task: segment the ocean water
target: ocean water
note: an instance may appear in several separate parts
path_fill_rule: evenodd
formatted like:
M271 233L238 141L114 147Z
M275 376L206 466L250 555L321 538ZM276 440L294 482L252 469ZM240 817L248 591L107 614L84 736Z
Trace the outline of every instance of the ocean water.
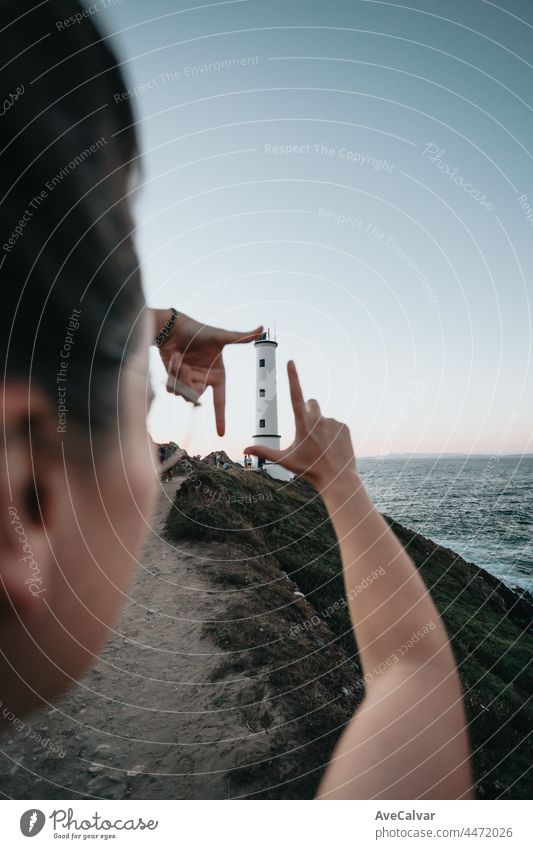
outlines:
M533 457L489 457L425 459L416 457L407 459L361 459L358 463L360 474L380 510L408 527L457 552L465 559L485 569L512 587L521 586L533 592Z

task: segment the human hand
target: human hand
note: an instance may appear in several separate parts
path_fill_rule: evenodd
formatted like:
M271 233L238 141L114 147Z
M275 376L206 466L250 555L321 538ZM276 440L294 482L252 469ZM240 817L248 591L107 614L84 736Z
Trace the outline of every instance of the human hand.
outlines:
M179 388L180 381L190 387L200 396L208 386L212 386L217 432L220 437L225 434L225 370L222 353L225 345L247 343L257 340L263 331L262 325L251 332L232 332L203 324L180 312L160 347L159 351L169 379L167 385L169 392L175 384ZM156 310L156 329L163 327L168 316L168 311Z
M296 429L294 441L289 448L279 451L265 446L257 445L247 447L244 452L282 465L287 469L311 483L318 491L322 492L333 484L338 483L355 474L356 466L353 447L349 430L347 426L333 419L323 417L317 401L313 399L305 402L294 362L290 361L287 366L290 388L291 400L294 412Z

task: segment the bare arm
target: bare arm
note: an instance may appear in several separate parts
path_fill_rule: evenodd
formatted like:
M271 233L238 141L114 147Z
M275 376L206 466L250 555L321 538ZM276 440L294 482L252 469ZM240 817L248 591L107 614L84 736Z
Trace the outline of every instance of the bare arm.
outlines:
M347 426L321 416L317 401L304 402L294 365L289 363L291 393L296 421L296 437L292 446L279 454L257 446L246 449L283 465L310 481L322 496L338 538L343 565L346 593L366 684L365 698L337 745L319 791L320 798L468 798L471 794L470 764L461 687L449 642L441 619L416 568L368 496L357 473L350 435Z

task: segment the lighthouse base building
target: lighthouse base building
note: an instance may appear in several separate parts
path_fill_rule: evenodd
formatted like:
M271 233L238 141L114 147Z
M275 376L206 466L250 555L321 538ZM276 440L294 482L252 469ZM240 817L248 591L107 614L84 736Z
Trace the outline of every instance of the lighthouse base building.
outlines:
M254 444L266 446L280 450L281 437L278 430L277 391L276 368L276 351L278 344L268 331L261 336L254 344L256 355L256 404ZM254 458L254 466L265 471L273 478L284 481L292 480L293 474L280 465Z

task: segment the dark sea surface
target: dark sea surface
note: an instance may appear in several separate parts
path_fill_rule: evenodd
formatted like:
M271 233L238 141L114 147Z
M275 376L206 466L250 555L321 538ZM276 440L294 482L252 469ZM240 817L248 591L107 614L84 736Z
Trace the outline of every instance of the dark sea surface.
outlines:
M358 463L360 474L380 510L407 527L458 553L465 559L485 569L512 587L518 586L533 590L533 457L487 457L426 459L426 458L378 459L362 458Z

